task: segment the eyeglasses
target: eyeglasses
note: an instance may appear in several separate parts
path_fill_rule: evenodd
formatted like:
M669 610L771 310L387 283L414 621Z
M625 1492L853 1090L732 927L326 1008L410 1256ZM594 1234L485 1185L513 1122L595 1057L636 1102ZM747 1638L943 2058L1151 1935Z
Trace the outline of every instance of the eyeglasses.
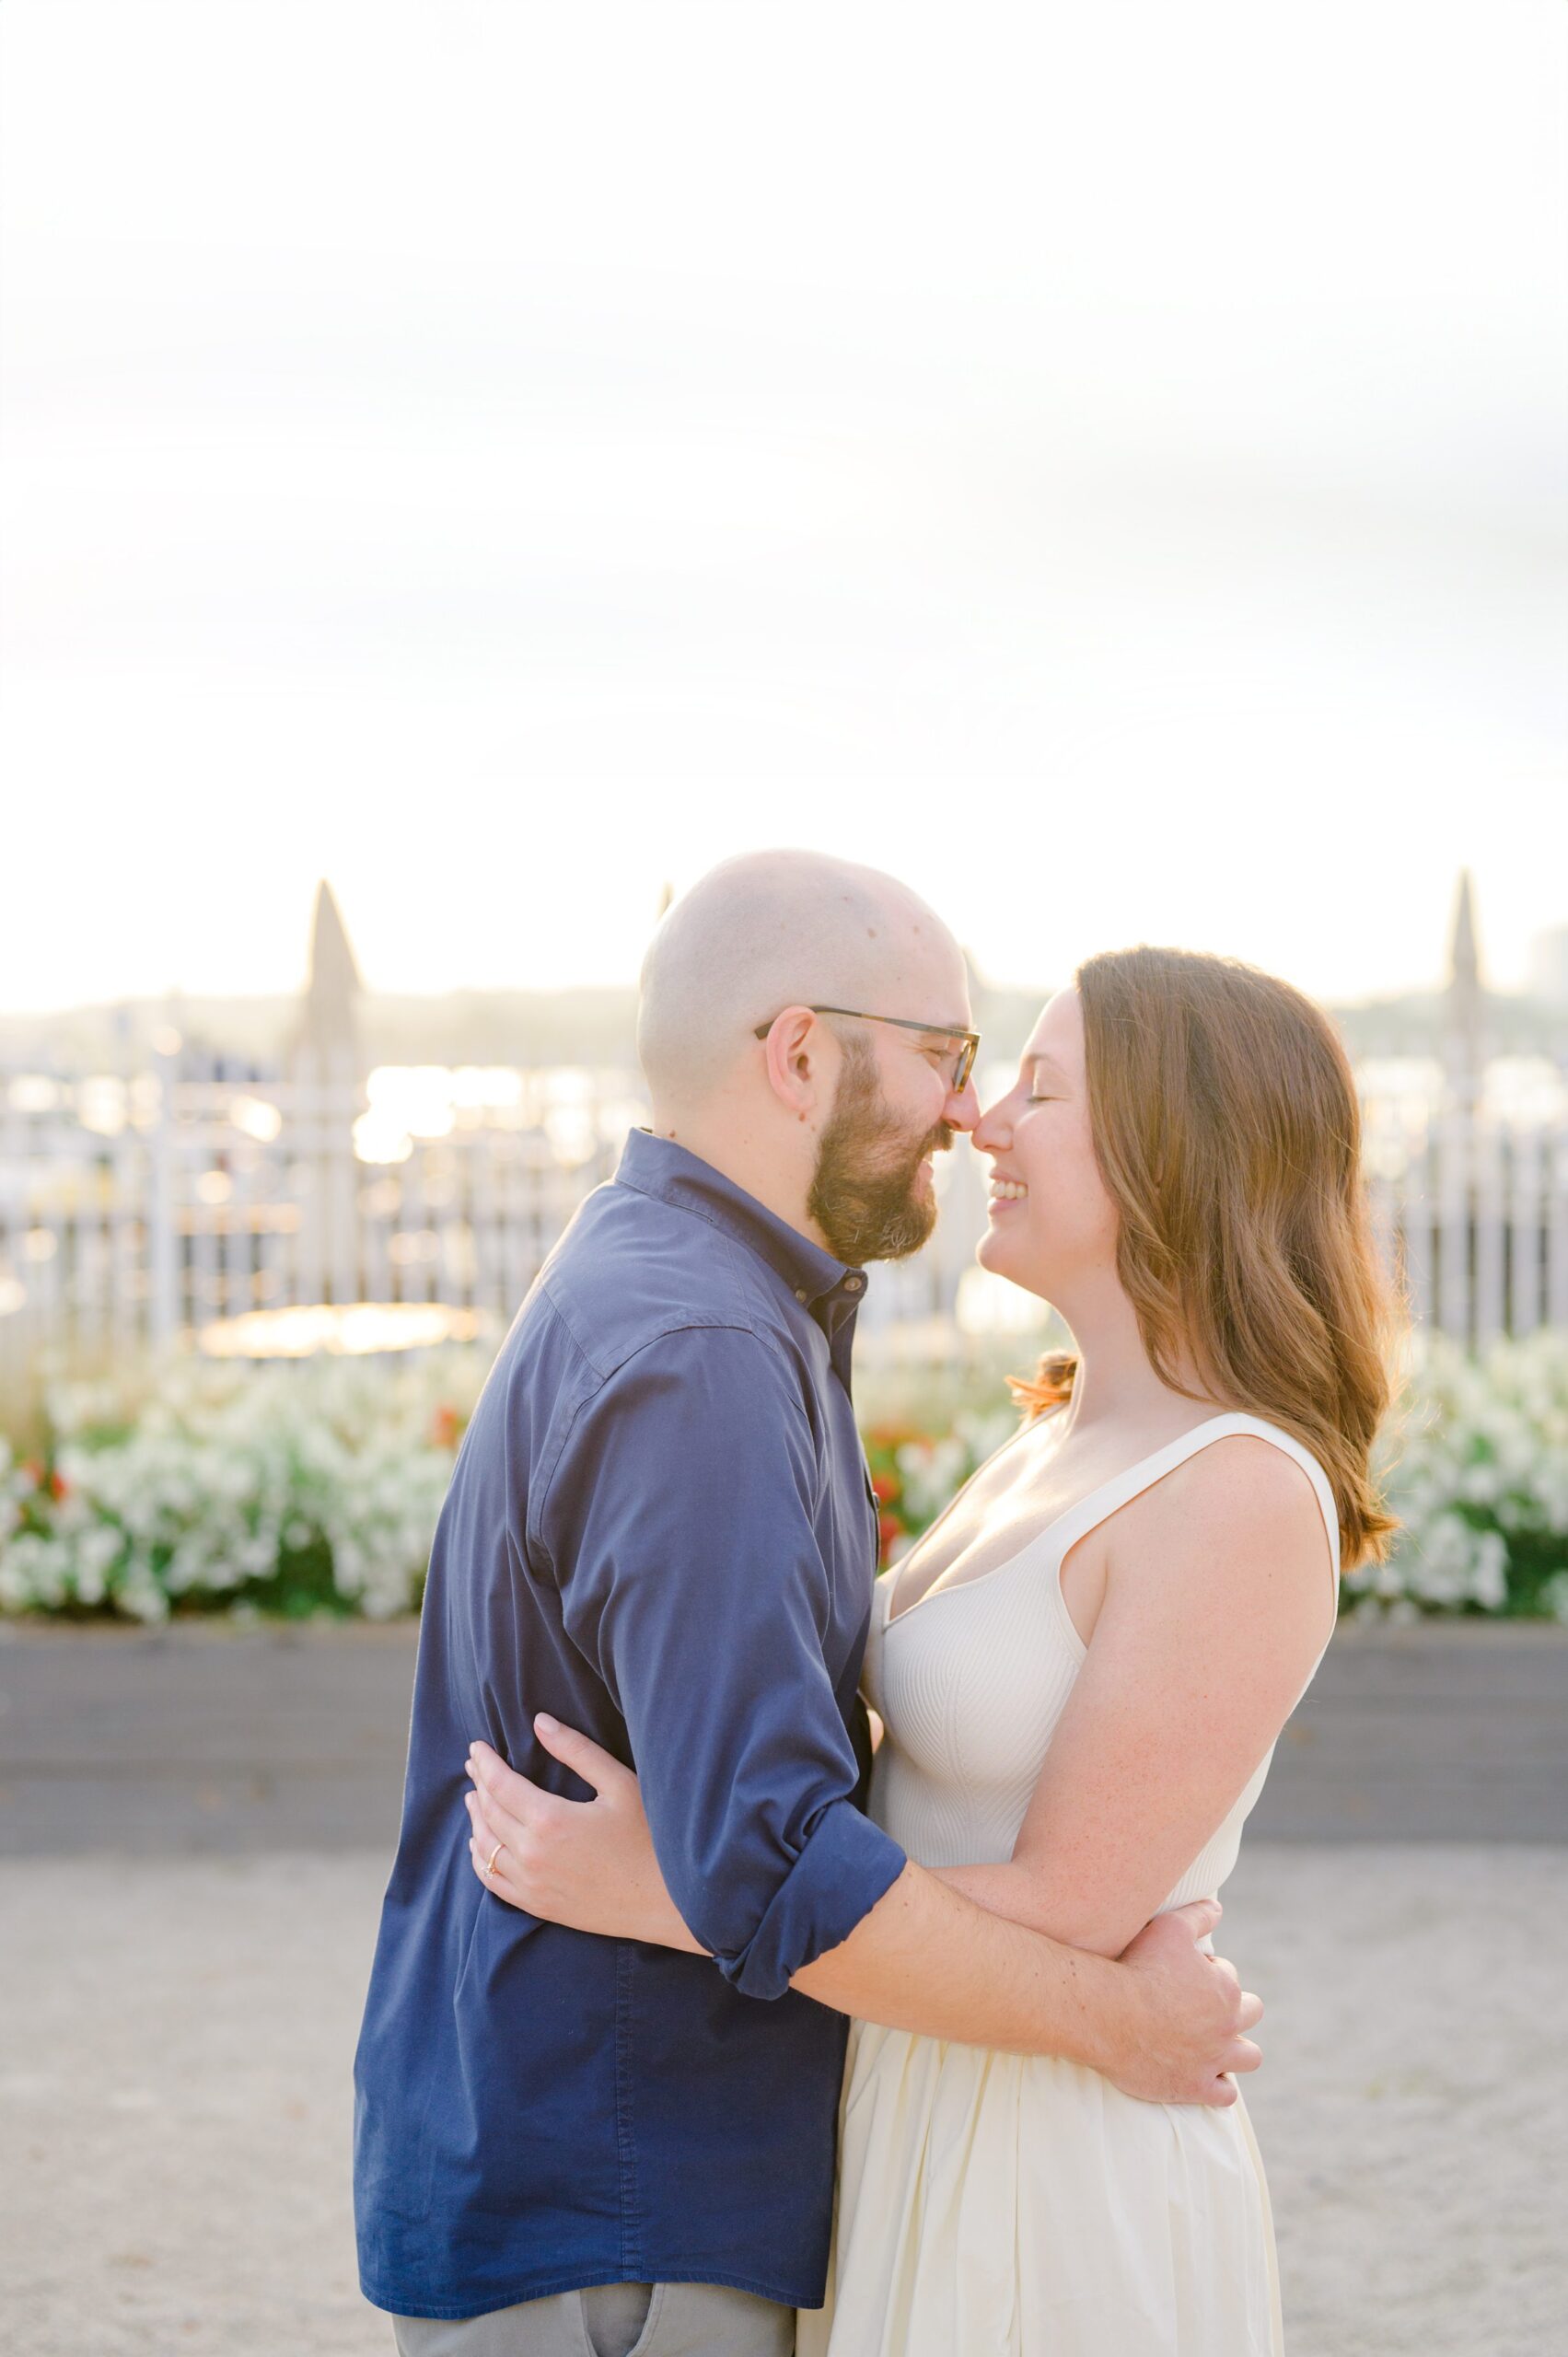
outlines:
M953 1094L961 1094L968 1083L980 1044L980 1034L904 1018L893 1018L835 1006L813 1005L807 1010L818 1015L833 1015L861 1020L880 1022L948 1042L947 1051L953 1060L948 1084ZM754 1037L760 1040L766 1039L776 1017L755 1028Z

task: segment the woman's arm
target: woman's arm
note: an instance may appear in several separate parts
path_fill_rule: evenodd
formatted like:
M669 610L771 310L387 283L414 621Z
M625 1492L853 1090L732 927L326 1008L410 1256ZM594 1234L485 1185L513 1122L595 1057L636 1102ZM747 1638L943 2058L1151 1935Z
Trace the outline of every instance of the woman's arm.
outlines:
M1028 2054L1061 2054L1101 2071L1127 2093L1155 2102L1226 2107L1237 2100L1236 2074L1258 2068L1260 2049L1242 2033L1256 2026L1263 2007L1225 1962L1195 1946L1222 1912L1216 1898L1172 1910L1149 1925L1115 1963L1081 1954L975 1904L911 1863L845 1939L790 1975L790 1987L842 2013L939 2038ZM703 1952L674 1911L657 1872L635 1778L586 1737L545 1722L540 1736L597 1789L594 1801L576 1804L540 1791L481 1746L470 1756L477 1791L469 1796L475 1872L508 1903L580 1930L640 1938Z
M476 1873L497 1896L550 1920L611 1936L635 1937L691 1953L708 1954L680 1917L658 1868L636 1775L590 1739L540 1713L533 1726L540 1746L572 1770L597 1795L594 1804L575 1803L546 1792L512 1770L482 1740L471 1745L465 1765L474 1788L464 1797L470 1822L470 1855ZM879 1714L867 1707L873 1754L886 1736Z
M1077 1948L1115 1956L1161 1906L1230 1811L1293 1709L1333 1624L1332 1558L1315 1490L1304 1471L1278 1447L1251 1435L1216 1441L1143 1494L1113 1544L1104 1601L1008 1863L938 1869L939 1877L980 1905Z

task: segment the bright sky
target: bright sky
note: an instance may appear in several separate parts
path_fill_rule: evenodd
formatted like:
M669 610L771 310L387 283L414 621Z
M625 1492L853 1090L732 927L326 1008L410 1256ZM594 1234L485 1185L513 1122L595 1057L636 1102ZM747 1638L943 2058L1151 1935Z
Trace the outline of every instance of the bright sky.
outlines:
M315 878L330 876L372 988L556 987L633 976L659 895L738 847L808 842L892 867L930 895L994 980L1050 981L1091 950L1144 937L1240 953L1334 998L1436 980L1458 865L1474 866L1488 971L1516 984L1533 932L1567 920L1568 19L1555 0L1322 0L1313 10L1149 0L1062 6L483 0L11 0L3 16L4 845L0 1007L47 1006L135 992L286 990L301 979Z

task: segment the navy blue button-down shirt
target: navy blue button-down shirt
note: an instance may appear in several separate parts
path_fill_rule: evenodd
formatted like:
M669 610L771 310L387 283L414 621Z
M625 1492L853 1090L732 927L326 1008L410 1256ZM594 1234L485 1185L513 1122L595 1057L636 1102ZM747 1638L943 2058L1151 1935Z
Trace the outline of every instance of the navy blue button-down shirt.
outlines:
M435 1538L420 1630L401 1837L384 1905L355 2063L354 2190L362 2289L392 2313L453 2318L599 2282L705 2280L807 2307L824 2299L845 2020L788 1988L791 1974L843 1939L902 1871L905 1853L865 1816L865 1714L856 1698L876 1564L876 1510L850 1400L848 1359L865 1275L835 1260L682 1146L634 1131L616 1175L582 1205L512 1324L465 1434ZM682 1916L712 1956L580 1933L513 1909L482 1887L469 1864L464 1759L476 1735L538 1782L581 1800L588 1791L533 1739L539 1710L583 1730L637 1770L662 1871Z

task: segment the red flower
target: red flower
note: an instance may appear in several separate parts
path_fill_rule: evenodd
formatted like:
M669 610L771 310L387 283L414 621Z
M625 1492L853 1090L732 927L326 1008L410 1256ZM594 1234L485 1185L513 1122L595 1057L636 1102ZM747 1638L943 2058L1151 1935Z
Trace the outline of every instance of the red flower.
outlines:
M447 1403L442 1403L436 1410L433 1420L431 1436L436 1445L447 1447L454 1446L459 1437L459 1421L457 1410Z
M48 1485L52 1496L57 1501L64 1499L69 1493L69 1485L57 1469L51 1473Z
M896 1500L899 1494L900 1484L886 1475L873 1475L871 1487L878 1504L885 1505Z
M894 1539L902 1535L904 1526L897 1515L885 1512L879 1517L879 1538L881 1549L884 1555Z

